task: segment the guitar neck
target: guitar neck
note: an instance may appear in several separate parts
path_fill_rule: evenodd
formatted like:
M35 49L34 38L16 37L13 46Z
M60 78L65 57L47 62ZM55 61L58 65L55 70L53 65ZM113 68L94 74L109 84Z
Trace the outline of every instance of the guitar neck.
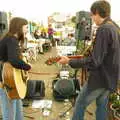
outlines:
M74 55L70 56L66 56L70 59L74 59L83 58L83 55ZM57 57L55 57L50 60L54 60L53 61L55 60L56 62L60 60L62 58L59 56Z
M55 57L53 57L48 59L45 63L49 65L53 64L53 63L57 62L62 58L59 56ZM74 55L70 56L67 56L68 58L73 59L83 58L83 55Z
M73 59L83 58L83 55L75 55L71 56L67 56L68 58Z

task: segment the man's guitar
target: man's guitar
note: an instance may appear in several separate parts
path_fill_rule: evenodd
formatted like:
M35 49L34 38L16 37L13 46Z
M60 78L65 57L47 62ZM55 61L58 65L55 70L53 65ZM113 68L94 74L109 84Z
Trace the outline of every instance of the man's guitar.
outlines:
M59 56L57 57L51 57L47 60L44 62L48 65L52 65L52 64L57 62L62 58ZM70 55L72 56L67 56L68 58L73 59L83 58L83 55Z
M19 69L14 68L9 62L5 62L3 65L2 75L3 83L5 89L9 98L12 99L20 99L18 98L23 99L25 97L27 88L27 84L26 83L28 79L28 75L27 71L26 71Z

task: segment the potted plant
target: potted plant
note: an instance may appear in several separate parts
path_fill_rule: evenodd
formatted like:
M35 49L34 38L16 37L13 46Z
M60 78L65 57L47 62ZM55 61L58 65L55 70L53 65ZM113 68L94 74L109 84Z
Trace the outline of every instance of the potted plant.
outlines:
M110 110L112 114L113 120L119 120L120 118L120 97L119 99L120 96L115 93L113 94L111 94L109 98L109 104Z
M115 118L119 120L120 118L120 105L119 108L115 111L114 115L115 113L114 117L115 115Z

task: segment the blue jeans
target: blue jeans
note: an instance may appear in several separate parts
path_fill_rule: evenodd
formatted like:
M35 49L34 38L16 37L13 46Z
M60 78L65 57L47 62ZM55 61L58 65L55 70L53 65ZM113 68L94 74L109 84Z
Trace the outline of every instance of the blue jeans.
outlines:
M108 101L108 99L109 91L103 88L100 88L91 92L89 92L87 88L87 84L86 83L83 87L76 100L74 111L73 115L72 120L84 120L84 117L85 111L88 105L95 100L96 100L96 120L107 120L108 113L107 111L108 105L107 107Z
M4 89L0 88L0 104L2 115L2 120L23 120L23 112L22 101L20 99L16 99L12 100L8 99L6 92L5 93Z

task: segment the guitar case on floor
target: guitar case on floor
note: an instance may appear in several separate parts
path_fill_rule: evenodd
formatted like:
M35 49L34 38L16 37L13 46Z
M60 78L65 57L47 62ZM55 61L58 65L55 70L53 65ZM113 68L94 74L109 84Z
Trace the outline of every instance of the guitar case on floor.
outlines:
M37 100L41 99L45 97L45 84L43 80L28 80L27 83L27 91L25 99Z

